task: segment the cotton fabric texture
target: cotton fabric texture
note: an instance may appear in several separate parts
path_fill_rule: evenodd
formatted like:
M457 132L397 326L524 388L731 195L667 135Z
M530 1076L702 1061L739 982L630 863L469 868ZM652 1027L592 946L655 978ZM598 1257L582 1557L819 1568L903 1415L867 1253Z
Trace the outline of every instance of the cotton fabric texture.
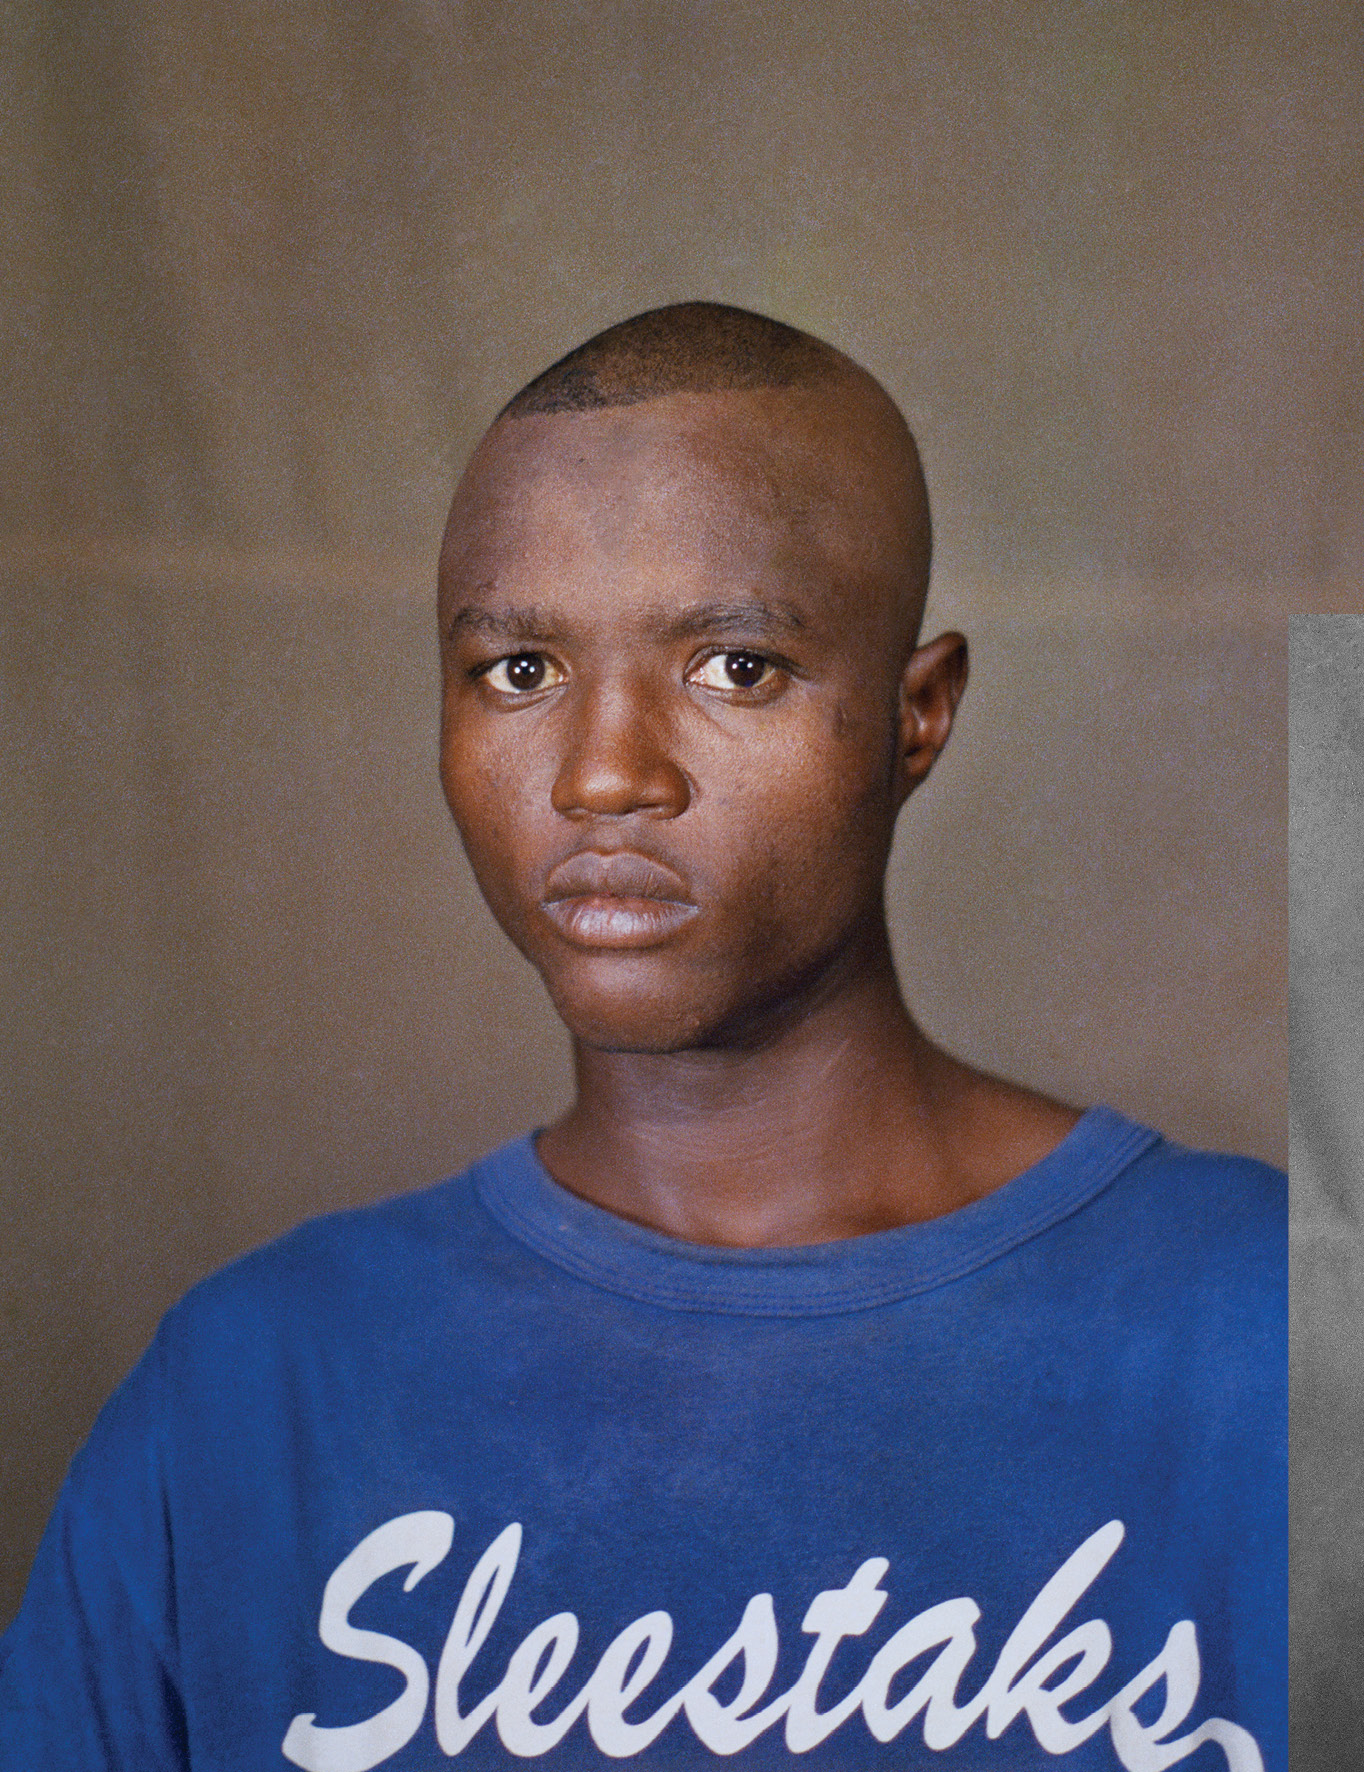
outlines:
M207 1280L173 1310L73 1464L0 1666L0 1765L13 1768L495 1767L542 1755L549 1766L734 1764L744 1768L1111 1768L1284 1769L1285 1255L1283 1177L1256 1162L1184 1151L1107 1109L1094 1109L1047 1159L987 1198L935 1221L810 1248L744 1251L688 1245L619 1220L558 1188L524 1138L431 1190L313 1222Z

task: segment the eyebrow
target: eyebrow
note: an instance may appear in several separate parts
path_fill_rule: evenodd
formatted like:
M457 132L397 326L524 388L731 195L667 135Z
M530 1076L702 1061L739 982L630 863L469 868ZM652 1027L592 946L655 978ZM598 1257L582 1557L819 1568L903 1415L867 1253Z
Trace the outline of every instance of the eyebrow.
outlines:
M801 632L806 626L805 619L795 607L780 600L770 602L756 597L737 601L704 603L685 611L665 624L665 634L672 639L684 639L738 632L776 639Z
M714 601L696 605L670 618L661 616L657 629L666 640L681 640L730 634L752 635L776 640L802 632L807 624L798 609L783 601L748 598L740 600ZM498 610L472 602L461 606L446 626L447 640L469 632L496 641L512 640L548 644L561 638L568 624L548 611L532 606L511 606Z
M446 637L450 640L463 633L476 633L495 640L511 638L546 643L556 640L563 631L563 625L547 613L532 606L509 606L498 611L481 605L470 603L462 606L446 626Z

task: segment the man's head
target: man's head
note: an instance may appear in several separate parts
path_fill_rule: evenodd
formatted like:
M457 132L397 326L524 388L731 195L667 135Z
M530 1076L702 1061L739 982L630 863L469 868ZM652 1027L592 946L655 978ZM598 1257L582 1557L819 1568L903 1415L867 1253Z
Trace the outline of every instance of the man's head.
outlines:
M503 928L537 966L570 1030L589 1045L655 1052L753 1038L881 940L881 887L897 810L944 744L965 675L964 644L954 635L915 651L930 555L927 501L915 447L896 406L873 379L840 353L794 330L735 309L691 302L637 317L590 340L516 395L479 445L455 495L441 557L441 625L444 667L442 783L480 884Z
M931 533L927 491L914 442L896 405L872 377L835 348L780 322L743 310L713 303L689 302L643 313L595 335L532 380L506 404L498 419L596 412L629 407L676 394L710 395L752 393L803 395L819 409L821 392L834 398L826 416L849 416L866 433L861 492L886 525L878 539L893 557L888 561L902 620L916 633L928 585ZM878 483L869 484L868 468Z

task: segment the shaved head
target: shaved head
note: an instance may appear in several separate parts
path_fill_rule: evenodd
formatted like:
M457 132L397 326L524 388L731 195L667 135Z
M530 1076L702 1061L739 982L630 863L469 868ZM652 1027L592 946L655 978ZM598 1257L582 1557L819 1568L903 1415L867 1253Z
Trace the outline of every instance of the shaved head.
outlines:
M739 308L707 302L685 302L641 313L598 333L537 376L507 403L476 453L452 512L445 545L448 562L470 517L470 495L482 489L490 460L529 453L512 438L550 424L588 424L621 409L657 406L690 425L701 407L733 416L741 448L754 461L771 456L763 475L780 504L795 504L824 505L824 527L836 513L846 540L861 537L863 546L843 550L853 571L865 569L895 606L896 651L914 643L929 582L931 535L927 492L915 443L896 404L872 376L834 347L781 322Z

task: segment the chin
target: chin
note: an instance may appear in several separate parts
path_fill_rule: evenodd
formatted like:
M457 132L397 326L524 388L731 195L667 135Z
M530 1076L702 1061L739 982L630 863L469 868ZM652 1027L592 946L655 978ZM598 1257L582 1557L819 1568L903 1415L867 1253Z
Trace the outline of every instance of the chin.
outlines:
M586 1047L607 1052L664 1055L709 1045L732 1013L731 1005L709 1002L682 969L658 965L655 956L593 956L584 963L541 975L555 1008L574 1040Z
M555 1005L571 1036L579 1045L599 1051L643 1055L667 1055L710 1044L708 1020L677 1013L677 1005L623 1004L555 1000Z
M688 1052L748 1049L762 1047L789 1018L788 991L781 983L736 998L732 990L698 991L695 979L673 976L662 979L621 979L618 974L608 981L558 978L545 981L555 1007L575 1041L584 1047L604 1052L659 1056Z

